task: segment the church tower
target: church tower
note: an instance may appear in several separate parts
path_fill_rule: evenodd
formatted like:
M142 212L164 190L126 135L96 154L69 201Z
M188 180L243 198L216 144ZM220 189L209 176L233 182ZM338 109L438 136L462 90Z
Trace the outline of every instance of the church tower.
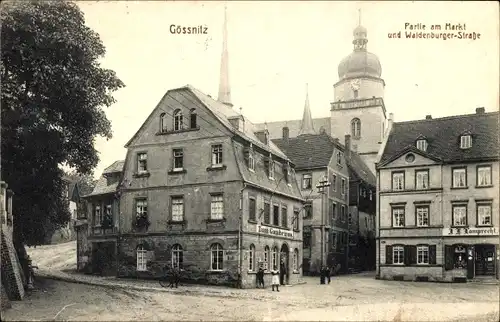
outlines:
M371 170L375 173L375 161L383 138L386 125L386 111L383 98L384 94L385 83L381 76L382 70L380 62L376 55L367 51L367 29L361 25L361 13L359 23L353 32L353 52L343 59L338 66L339 81L334 85L334 100L331 104L331 134L336 137L342 137L346 134L351 134L352 150L356 151L362 158Z

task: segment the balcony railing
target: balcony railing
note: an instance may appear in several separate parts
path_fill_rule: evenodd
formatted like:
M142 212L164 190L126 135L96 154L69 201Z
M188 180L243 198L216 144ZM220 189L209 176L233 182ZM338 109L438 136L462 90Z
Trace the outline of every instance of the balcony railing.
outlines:
M96 226L92 227L92 235L110 235L115 234L118 232L118 228L116 227L111 227L106 229L102 229L100 226Z

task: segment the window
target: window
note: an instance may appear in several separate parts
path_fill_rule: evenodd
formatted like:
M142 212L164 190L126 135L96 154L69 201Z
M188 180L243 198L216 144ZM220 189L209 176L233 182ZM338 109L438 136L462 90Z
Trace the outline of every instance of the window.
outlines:
M488 186L492 185L492 175L491 166L478 166L477 169L477 185L480 186Z
M182 269L183 265L183 250L181 245L177 244L172 247L172 255L171 259L172 265L173 268Z
M416 208L416 212L417 226L420 227L424 227L429 226L429 207L427 206L417 206Z
M211 269L215 271L219 271L223 270L223 249L221 245L217 243L211 245Z
M178 131L183 129L183 116L181 111L179 110L175 110L173 116L174 114L174 131Z
M279 254L278 249L277 247L273 247L272 254L271 270L272 269L274 269L278 267L278 256Z
M311 231L307 230L308 231L304 230L303 235L303 248L310 248L311 246L311 242L312 236Z
M467 207L464 205L454 205L456 206L452 206L453 220L453 225L456 226L466 226L467 224Z
M270 252L270 250L268 246L265 246L264 253L264 270L268 270L269 268Z
M348 224L351 225L352 225L352 213L349 213L348 216Z
M313 214L312 202L307 202L304 206L305 215L304 218L312 218Z
M359 138L361 135L361 123L359 119L358 118L354 118L351 122L351 135L356 138Z
M402 246L393 246L392 259L392 263L395 264L404 264L404 247Z
M197 117L196 110L194 109L192 109L190 115L190 128L193 129L197 128Z
M429 247L427 246L417 246L417 264L429 264Z
M293 271L298 271L298 257L299 259L298 249L294 249L292 265Z
M422 151L426 151L427 149L427 140L423 139L419 139L418 141L417 139L416 145L417 149L421 150Z
M460 137L460 148L465 149L471 148L472 144L472 140L471 135L464 135Z
M285 228L287 228L288 224L288 220L287 207L282 207L281 220L281 226Z
M254 171L255 169L255 162L254 157L252 152L250 152L248 156L248 166L251 171Z
M183 221L184 209L184 202L183 197L172 197L172 204L171 209L172 217L172 221L176 221L178 222Z
M397 207L392 209L393 221L393 227L404 227L405 225L405 209L401 207Z
M346 218L346 210L345 205L341 205L341 221L344 222L345 222Z
M274 161L270 160L269 163L269 179L274 179L275 171L275 165Z
M138 163L137 168L138 166L137 171L139 173L143 173L147 172L147 154L145 153L138 153L137 156Z
M422 190L423 189L428 189L429 187L429 171L427 170L418 170L415 172L416 182L416 189Z
M137 199L136 202L136 217L146 217L148 213L147 212L147 200L145 199Z
M222 165L223 159L223 153L222 144L218 144L220 145L216 145L212 146L212 165Z
M223 195L214 195L212 196L211 205L211 211L210 218L213 220L219 220L223 219L224 215Z
M303 175L302 184L302 189L311 189L312 187L312 175L310 174L305 174Z
M256 202L255 198L249 198L249 220L256 221Z
M299 214L299 210L294 210L294 214L293 227L295 231L299 231L299 226L300 228L299 224L300 220Z
M337 208L336 206L338 205L334 202L332 202L331 205L331 213L332 225L334 225L334 221L336 220L337 214Z
M268 202L264 202L264 223L266 224L270 224L270 203Z
M142 246L138 246L136 251L137 267L136 266L137 271L147 271L147 252L145 248L141 245Z
M372 201L373 195L372 191L370 189L369 191L369 200Z
M347 187L346 185L346 181L343 177L341 180L341 194L344 195L346 194Z
M338 233L334 232L333 231L331 239L332 243L332 250L336 250L337 248L337 234Z
M182 171L183 169L183 150L181 149L174 149L173 151L174 161L174 165L173 170L176 171Z
M99 205L95 205L94 208L94 225L96 226L100 226L102 222L102 213L101 206Z
M252 243L249 248L249 254L248 258L249 262L249 271L254 271L255 269L255 247Z
M162 113L160 116L160 132L163 133L167 132L167 126L166 113Z
M342 155L340 151L338 152L337 152L336 156L337 164L340 165L342 164Z
M334 174L332 177L332 183L331 183L333 191L335 192L337 189L337 176Z
M404 190L405 183L404 182L404 172L395 172L392 174L392 178L393 190L395 191L399 191Z
M274 205L273 208L273 225L278 226L279 224L279 207L278 205Z
M463 188L467 186L466 169L464 168L456 168L452 170L453 172L453 176L452 181L453 179L452 186L454 188Z
M477 208L478 221L477 222L478 225L483 225L487 226L492 225L492 218L491 214L492 212L492 208L491 204L487 205L478 205Z

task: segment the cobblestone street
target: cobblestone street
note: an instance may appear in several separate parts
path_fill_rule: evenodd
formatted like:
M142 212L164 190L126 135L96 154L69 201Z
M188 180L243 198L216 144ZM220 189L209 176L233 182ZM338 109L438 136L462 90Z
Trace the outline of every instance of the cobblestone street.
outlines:
M304 277L306 284L290 287L281 287L279 293L260 289L239 290L219 287L184 285L174 290L162 288L154 281L123 280L85 276L107 286L87 285L42 278L38 278L39 289L24 301L13 303L13 308L4 313L3 320L91 320L95 321L126 320L156 321L161 320L196 320L200 321L229 320L280 321L289 320L358 321L440 321L464 319L468 321L498 321L499 294L498 285L418 283L374 280L371 274L334 277L330 285L320 285L317 279Z

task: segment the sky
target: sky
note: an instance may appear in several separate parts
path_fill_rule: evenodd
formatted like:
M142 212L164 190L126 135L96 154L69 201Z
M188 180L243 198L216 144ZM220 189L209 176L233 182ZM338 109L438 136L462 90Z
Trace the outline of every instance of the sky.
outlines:
M368 29L368 50L378 56L382 66L382 77L386 82L384 102L388 113L393 113L396 122L426 118L427 113L435 117L474 113L476 107L485 107L487 112L499 110L499 6L496 1L463 2L321 1L232 2L200 1L83 1L77 3L84 13L86 24L99 34L108 51L101 61L103 67L113 69L126 86L115 93L116 103L105 110L112 124L113 138L109 140L98 138L95 143L101 160L94 174L98 178L105 167L126 156L125 144L135 133L168 90L190 84L213 97L217 97L219 80L224 6L227 5L228 29L229 77L233 104L253 123L298 119L302 117L307 82L312 116L316 118L330 116L330 104L333 100L333 84L338 81L338 63L352 51L352 31L357 25L361 8L361 24ZM404 39L405 23L413 24L425 24L427 32L431 25L465 24L466 32L480 34L479 39ZM207 27L207 34L171 34L170 25ZM388 34L399 32L403 34L401 39L388 38Z

